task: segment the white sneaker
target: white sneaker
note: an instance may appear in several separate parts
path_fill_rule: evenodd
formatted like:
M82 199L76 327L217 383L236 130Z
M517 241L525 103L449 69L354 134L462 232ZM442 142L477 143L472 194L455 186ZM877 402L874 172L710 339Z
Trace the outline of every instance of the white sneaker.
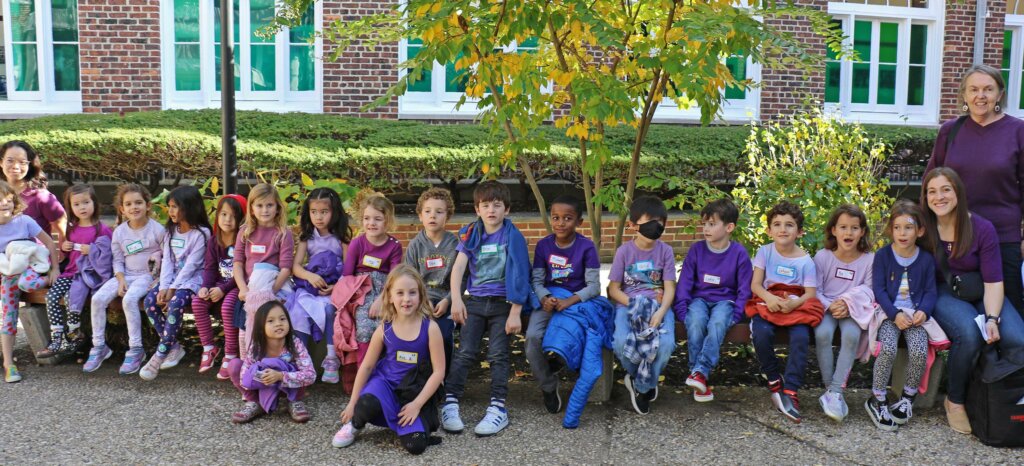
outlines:
M495 435L508 426L509 423L507 411L504 411L494 406L487 407L485 416L476 426L474 431L476 435L482 437Z
M165 358L163 363L161 364L160 369L168 369L177 366L186 354L185 350L179 344L175 344L168 353Z
M442 406L441 413L442 428L447 432L452 433L461 433L464 429L464 424L460 416L458 403L448 403Z
M841 393L837 393L827 389L824 394L819 398L819 402L825 414L830 418L838 422L842 422L848 413L848 408Z
M354 428L353 423L348 422L335 434L332 440L332 446L336 448L342 448L350 446L355 440L355 438L359 431L359 429Z
M154 380L158 375L161 366L164 360L165 359L158 354L160 353L155 353L147 363L142 368L139 372L140 377L144 380L149 381Z

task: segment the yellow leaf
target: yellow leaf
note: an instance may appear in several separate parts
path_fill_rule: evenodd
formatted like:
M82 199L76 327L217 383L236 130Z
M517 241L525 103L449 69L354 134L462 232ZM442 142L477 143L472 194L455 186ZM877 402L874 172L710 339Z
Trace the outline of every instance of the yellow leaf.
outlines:
M490 167L488 163L483 163L481 167L481 171L484 175L485 174L489 173Z
M442 6L441 2L438 2L431 5L430 11L435 14L439 12Z
M489 362L483 361L479 364L481 368L486 369L490 368Z
M301 178L302 184L306 187L310 187L313 185L313 181L307 174L303 173L301 174Z
M417 17L423 17L430 9L432 5L428 4L423 4L425 5L422 5L416 10L415 15Z
M574 76L574 73L570 71L570 72L561 73L556 71L555 81L559 86L563 87L567 87L571 82Z
M665 376L664 375L660 375L658 379L659 382L664 382L665 378Z
M220 188L219 183L219 178L217 177L213 177L215 178L212 178L210 187L212 191L215 195L218 193Z

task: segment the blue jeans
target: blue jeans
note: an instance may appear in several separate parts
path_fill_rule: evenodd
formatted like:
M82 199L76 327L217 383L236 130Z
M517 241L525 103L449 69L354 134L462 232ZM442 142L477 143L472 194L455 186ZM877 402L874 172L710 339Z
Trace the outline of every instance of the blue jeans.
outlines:
M947 335L951 343L947 364L948 378L948 397L951 402L961 404L965 403L967 386L969 382L971 372L983 348L986 344L974 320L977 315L985 313L983 301L971 304L955 297L948 286L940 284L936 306L932 315ZM1002 321L999 326L1000 340L997 344L1004 349L1024 347L1024 322L1006 298L1000 314Z
M653 365L653 379L655 383L649 386L638 384L633 385L637 392L644 393L654 389L660 375L666 366L675 348L675 316L670 308L666 313L659 327L659 345L658 352ZM622 366L631 377L635 376L638 366L623 356L623 349L630 330L628 308L624 306L616 306L613 339L613 351Z
M811 326L804 324L787 327L789 336L789 354L787 358L783 387L789 390L796 391L801 388L806 370L811 332ZM763 319L759 316L754 316L751 321L751 330L753 343L760 365L761 370L766 376L769 381L779 380L780 376L780 365L774 349L775 331L779 327Z
M695 298L689 305L684 321L686 328L688 341L689 367L690 373L699 372L707 378L712 370L716 367L720 356L720 349L726 333L734 321L735 304L729 301L720 301L716 303L710 303L700 298Z

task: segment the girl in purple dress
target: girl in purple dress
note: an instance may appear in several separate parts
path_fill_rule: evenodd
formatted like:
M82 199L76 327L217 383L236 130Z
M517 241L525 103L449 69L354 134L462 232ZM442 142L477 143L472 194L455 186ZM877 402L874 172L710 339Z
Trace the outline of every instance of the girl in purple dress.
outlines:
M398 434L401 445L409 452L415 455L421 454L428 445L439 444L441 439L428 435L438 428L437 394L445 373L445 358L442 336L438 325L430 318L432 311L424 283L415 269L408 265L400 265L391 272L386 281L382 295L384 305L381 314L382 324L373 333L366 356L359 368L354 385L353 394L341 416L344 425L334 436L332 444L336 447L347 447L354 442L356 434L368 423L388 428Z

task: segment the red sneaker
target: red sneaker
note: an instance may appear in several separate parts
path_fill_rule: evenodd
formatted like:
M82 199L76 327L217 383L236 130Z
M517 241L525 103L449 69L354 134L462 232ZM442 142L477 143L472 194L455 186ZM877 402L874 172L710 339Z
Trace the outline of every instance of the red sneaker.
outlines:
M702 373L695 371L689 375L685 382L686 385L693 388L698 392L704 392L708 390L706 377Z
M695 401L700 402L709 402L714 400L714 394L710 386L704 391L699 391L695 390L693 395Z
M216 358L220 352L220 348L216 347L216 346L208 350L203 350L200 366L198 372L200 373L204 373L210 370L214 366Z
M227 357L230 355L227 355L223 358L221 366L217 374L217 379L222 380L230 380L230 374L228 364L234 357Z

